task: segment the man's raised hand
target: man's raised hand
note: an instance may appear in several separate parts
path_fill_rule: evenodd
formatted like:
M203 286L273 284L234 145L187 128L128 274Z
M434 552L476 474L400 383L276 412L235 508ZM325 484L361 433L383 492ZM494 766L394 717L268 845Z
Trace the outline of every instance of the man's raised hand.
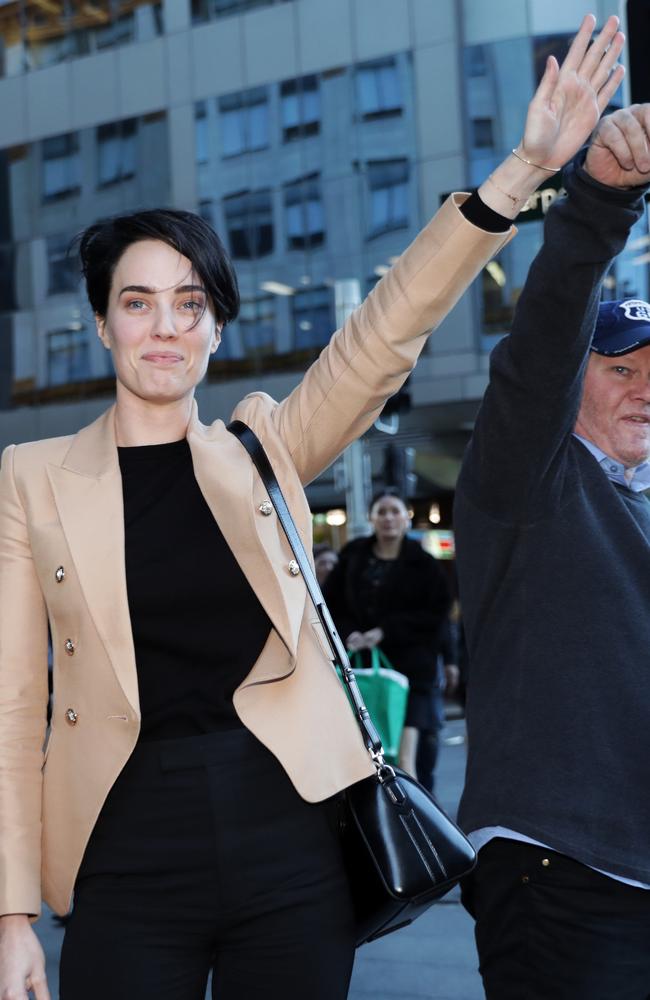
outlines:
M650 183L650 103L633 105L617 111L601 120L594 135L586 157L585 167L589 174L601 183L614 187L634 187Z

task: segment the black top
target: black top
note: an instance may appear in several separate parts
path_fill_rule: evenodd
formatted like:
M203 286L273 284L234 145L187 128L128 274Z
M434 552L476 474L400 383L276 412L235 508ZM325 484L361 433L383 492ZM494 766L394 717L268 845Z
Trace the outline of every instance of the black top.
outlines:
M241 725L232 705L232 693L253 666L270 632L270 622L231 552L195 480L189 444L184 440L168 444L118 449L123 483L127 590L138 674L143 740L182 737Z
M424 551L418 542L404 538L397 560L380 560L373 552L374 537L352 540L341 551L338 563L327 578L323 593L344 643L351 631L366 631L380 626L385 634L380 647L396 669L408 676L412 690L430 691L437 681L437 658L440 630L449 608L449 594L442 571L434 558Z
M611 259L623 249L631 226L643 212L642 191L606 189L574 165L564 173L568 196L557 200L547 215L544 245L533 264L517 306L511 333L496 346L491 359L490 380L457 485L455 517L460 593L469 651L468 703L469 749L467 780L459 815L465 830L501 825L542 842L588 865L650 884L650 796L648 792L650 745L650 698L648 584L650 569L650 505L646 498L610 481L596 459L572 433L581 400L584 374L603 280Z

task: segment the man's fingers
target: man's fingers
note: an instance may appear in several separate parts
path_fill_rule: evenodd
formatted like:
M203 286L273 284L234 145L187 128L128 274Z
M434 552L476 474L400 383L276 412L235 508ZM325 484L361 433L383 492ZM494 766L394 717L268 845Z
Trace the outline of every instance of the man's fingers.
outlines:
M599 145L609 150L623 169L630 170L634 168L634 160L627 140L619 124L620 120L614 121L613 116L609 116L602 121L594 140L594 145Z
M585 56L596 24L596 18L591 14L587 14L584 18L578 31L561 66L561 71L568 72L577 71L581 64ZM618 25L618 19L615 19L615 25L612 34L612 38ZM610 18L607 23L601 34L601 36L606 29L612 19Z
M642 122L631 109L623 109L604 119L604 123L610 121L617 126L623 136L628 148L627 161L618 160L625 169L636 169L643 174L650 170L650 161L648 135Z
M603 146L609 150L615 158L622 169L629 171L635 170L643 174L650 171L650 151L646 131L635 115L626 109L625 109L603 119L595 139L595 144Z

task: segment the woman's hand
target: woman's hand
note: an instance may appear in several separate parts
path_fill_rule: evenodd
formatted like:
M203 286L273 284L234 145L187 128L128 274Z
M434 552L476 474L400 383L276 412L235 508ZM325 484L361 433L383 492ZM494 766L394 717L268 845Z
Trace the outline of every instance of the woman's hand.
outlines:
M367 631L364 635L365 648L371 649L380 644L384 637L383 629L377 627Z
M495 211L509 219L514 219L530 196L543 180L549 178L549 169L561 168L584 144L595 127L602 112L619 86L625 70L616 64L624 42L624 36L618 30L618 17L611 16L596 39L589 45L595 22L593 15L586 15L561 67L553 56L549 58L544 75L529 106L523 137L517 149L520 159L511 154L478 189L481 200Z
M357 630L349 634L345 641L346 649L355 652L365 648L364 634Z
M650 183L650 104L636 104L624 109L619 110L601 120L593 137L585 162L585 169L593 178L606 185L622 188L639 186Z
M16 914L0 917L0 1000L28 1000L28 991L32 990L35 1000L51 1000L45 974L45 960L43 951L26 915Z
M618 29L619 19L615 16L610 16L596 39L589 45L595 25L595 17L590 14L585 17L560 68L555 57L549 57L544 75L529 106L523 138L518 150L524 157L539 165L554 168L560 167L569 161L587 140L623 78L624 68L616 63L624 43L624 36Z
M348 650L355 652L364 649L371 649L378 645L384 638L384 634L382 628L376 627L363 633L359 631L355 631L349 634L345 643Z

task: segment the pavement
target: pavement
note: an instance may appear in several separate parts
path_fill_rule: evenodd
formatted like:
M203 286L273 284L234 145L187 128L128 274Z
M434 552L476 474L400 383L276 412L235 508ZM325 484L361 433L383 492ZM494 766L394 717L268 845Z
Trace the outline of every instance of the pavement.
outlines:
M412 925L358 950L349 996L350 1000L485 1000L478 973L472 922L460 904L458 889L454 890ZM462 719L447 721L437 771L437 795L444 808L454 816L461 790L465 761L464 729ZM63 933L47 911L34 927L46 951L48 976L52 1000L58 1000L58 959Z

